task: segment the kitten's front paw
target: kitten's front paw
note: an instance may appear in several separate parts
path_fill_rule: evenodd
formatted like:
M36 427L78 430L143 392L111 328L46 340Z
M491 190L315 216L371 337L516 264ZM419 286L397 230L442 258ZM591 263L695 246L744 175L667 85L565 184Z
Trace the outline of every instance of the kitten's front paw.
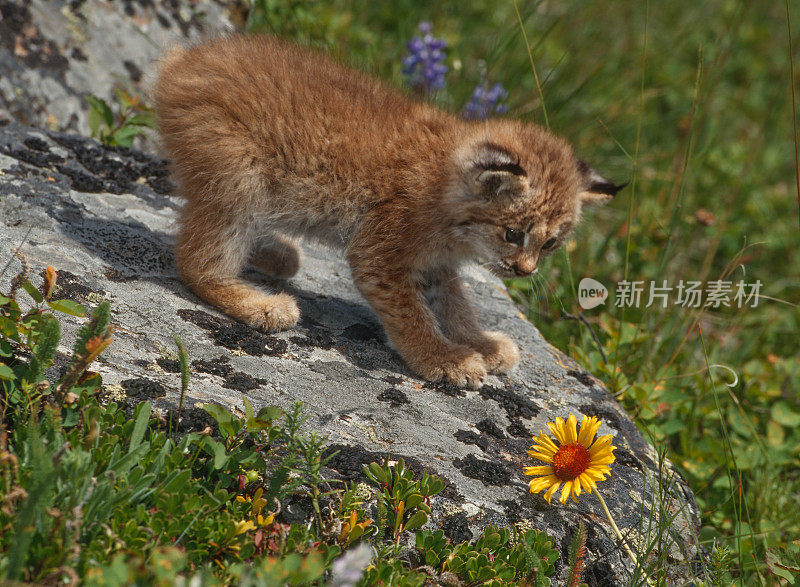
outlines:
M418 371L422 376L431 381L439 381L443 380L461 387L468 387L472 389L478 389L482 384L488 372L482 356L469 347L463 346L454 348L451 352L444 356L436 359L427 361Z
M251 325L264 331L271 332L290 328L296 324L300 317L300 311L294 298L284 293L269 295L260 295L243 310L241 318Z
M487 331L482 333L480 338L470 342L470 346L480 353L483 357L485 365L489 372L496 373L506 373L514 367L519 361L519 351L517 345L506 335L500 332Z

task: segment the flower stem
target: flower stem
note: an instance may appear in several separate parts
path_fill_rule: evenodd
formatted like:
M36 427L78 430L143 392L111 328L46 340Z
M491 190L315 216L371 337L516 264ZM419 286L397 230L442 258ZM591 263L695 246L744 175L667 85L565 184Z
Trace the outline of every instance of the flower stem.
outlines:
M636 567L638 567L639 563L637 558L626 542L614 520L603 498L595 486L592 491L599 501L605 515L626 552ZM642 566L642 572L648 585L652 585L654 584L651 579L647 576Z

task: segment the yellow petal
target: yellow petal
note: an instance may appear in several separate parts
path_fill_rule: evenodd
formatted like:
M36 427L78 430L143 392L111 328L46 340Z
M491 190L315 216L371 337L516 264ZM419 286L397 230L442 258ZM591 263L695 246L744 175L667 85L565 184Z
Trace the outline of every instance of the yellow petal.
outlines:
M542 444L535 444L530 448L534 452L539 452L545 455L552 455L556 454L556 451L546 445Z
M536 458L548 463L552 463L553 455L551 454L546 454L532 451L528 451L528 453L531 457Z
M554 484L559 484L560 482L556 476L552 475L547 475L549 476L536 478L530 481L529 485L531 492L536 493Z
M559 447L555 444L551 438L543 432L540 432L540 436L536 440L536 442L542 445L548 449L553 451L553 453L557 451Z
M601 481L605 479L605 473L602 469L589 467L582 474L587 476L594 481Z
M563 489L561 493L560 500L562 504L566 502L569 496L572 489L573 483L572 481L565 481Z
M566 444L573 444L577 442L577 421L576 417L572 414L570 414L567 420L565 431L565 438Z
M533 466L524 468L524 475L549 475L553 474L552 466L547 465L542 466Z
M557 480L557 482L552 485L549 490L545 493L544 498L548 503L548 505L551 501L552 496L558 488L560 486L561 482Z
M595 485L594 481L587 475L583 472L578 478L580 484L584 491L588 493L591 493Z
M567 443L565 441L564 422L561 417L557 417L555 422L548 422L547 425L555 437L562 446Z
M596 455L601 451L610 449L608 448L613 439L613 435L606 435L598 438L592 445L589 449L590 456L594 457Z
M596 417L590 417L584 416L584 417L581 423L578 441L579 443L588 449L592 442L601 423Z

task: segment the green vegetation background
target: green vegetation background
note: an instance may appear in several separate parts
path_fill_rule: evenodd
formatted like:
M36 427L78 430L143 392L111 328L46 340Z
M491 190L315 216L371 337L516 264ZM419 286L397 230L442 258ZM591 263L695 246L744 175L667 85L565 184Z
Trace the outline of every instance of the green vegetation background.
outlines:
M274 33L322 48L402 88L401 60L420 20L432 21L434 35L448 40L446 89L430 99L455 113L461 110L484 71L490 83L501 82L509 92L509 116L546 124L572 142L580 155L611 179L631 182L608 207L590 212L571 245L544 263L536 279L509 281L510 291L549 341L570 352L617 395L658 448L670 457L694 489L703 514L703 538L709 546L716 540L733 548L738 564L758 581L767 550L800 538L800 355L800 236L789 54L798 57L800 14L795 3L718 0L703 2L528 2L399 0L391 3L365 0L319 2L259 0L250 14L249 28ZM763 282L758 307L616 309L610 304L585 312L585 322L564 317L579 315L575 286L582 277L593 277L611 288L623 278L676 285L679 280ZM531 57L537 68L543 103L532 71Z

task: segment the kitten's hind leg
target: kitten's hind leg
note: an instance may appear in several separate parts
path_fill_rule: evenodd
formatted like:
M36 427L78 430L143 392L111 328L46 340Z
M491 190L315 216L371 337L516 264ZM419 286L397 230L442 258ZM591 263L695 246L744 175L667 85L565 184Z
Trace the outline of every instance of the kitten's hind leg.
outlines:
M270 276L281 279L287 279L295 275L299 269L301 256L297 245L289 238L279 234L275 234L256 238L255 245L250 257L251 264Z
M251 234L223 211L206 206L201 208L187 201L182 212L181 228L176 249L176 260L179 273L188 286L200 297L232 317L263 330L270 331L284 329L295 325L301 316L295 298L285 293L268 294L240 279L239 275L253 244Z
M440 328L447 338L457 343L466 345L477 351L482 355L488 370L495 373L506 373L519 362L519 352L517 346L508 336L500 332L483 331L480 327L473 308L464 291L462 282L456 271L446 268L430 274L426 283L425 296L439 323Z

